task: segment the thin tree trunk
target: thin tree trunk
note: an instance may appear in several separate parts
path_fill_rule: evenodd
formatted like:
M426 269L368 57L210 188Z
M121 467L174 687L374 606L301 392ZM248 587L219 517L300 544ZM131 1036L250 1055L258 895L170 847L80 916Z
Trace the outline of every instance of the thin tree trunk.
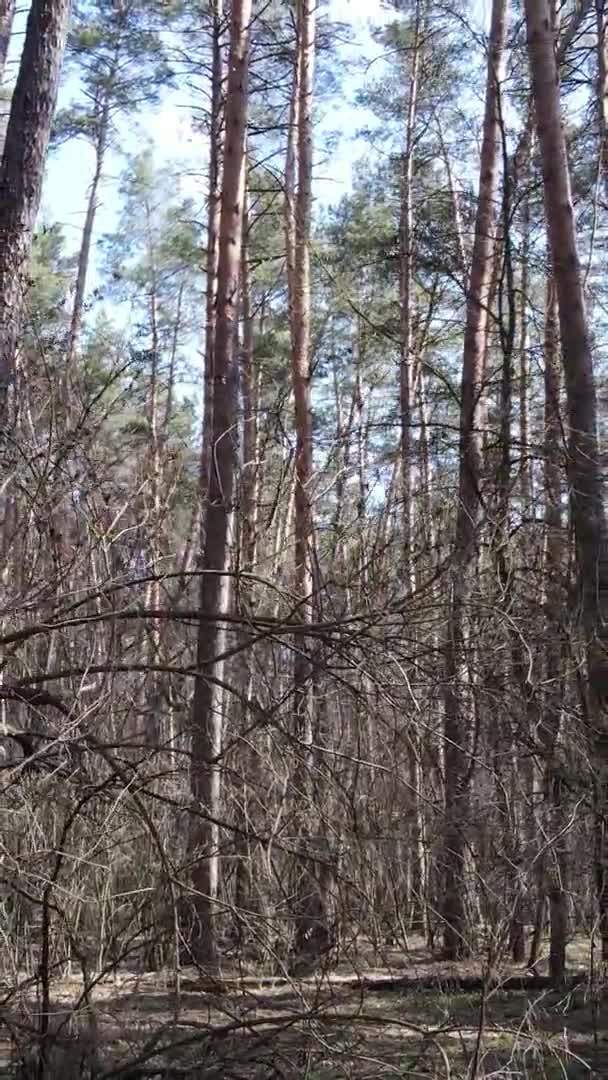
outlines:
M148 415L150 442L147 465L149 485L148 531L150 538L150 560L153 577L147 589L147 604L153 610L158 610L161 605L160 558L162 547L162 467L161 438L159 418L159 385L160 343L158 321L158 288L155 253L153 244L150 209L146 202L146 215L148 234L148 255L152 277L149 304L150 313L151 361L148 401ZM146 738L149 745L158 746L161 738L160 717L160 673L150 669L145 678L145 724ZM147 628L147 662L152 669L159 661L161 634L159 621L153 618Z
M598 122L600 141L600 173L603 180L605 198L608 202L608 6L605 0L595 0L597 37L597 61L598 71L597 94Z
M182 313L184 290L184 282L182 281L179 286L177 297L175 318L173 330L169 366L167 377L167 387L166 400L162 424L162 438L165 442L168 437L173 414L176 374L176 365L179 343L179 337L182 326Z
M453 223L455 231L457 264L462 276L463 289L466 295L468 284L467 263L464 239L464 233L459 195L455 185L448 148L445 142L442 125L439 115L435 113L435 118L440 148L446 171L450 200L452 205Z
M527 965L529 969L533 970L538 960L543 935L545 930L546 914L546 896L543 889L538 895L534 915L533 929L528 960Z
M0 156L3 149L10 105L10 95L4 89L7 71L7 60L11 37L16 6L15 0L0 0Z
M565 978L568 915L567 896L568 867L566 838L562 834L564 823L557 754L561 723L564 682L561 675L564 651L560 626L565 595L560 583L565 572L562 521L562 486L559 460L561 431L560 408L560 347L557 296L551 275L547 283L544 346L544 382L545 394L544 427L544 577L546 584L545 606L547 611L546 644L542 722L538 727L539 737L543 751L542 761L537 765L536 793L542 802L537 811L539 841L542 846L542 856L538 861L539 897L549 899L550 945L549 967L550 975L557 984Z
M70 10L70 0L33 0L28 18L24 46L17 80L12 99L0 171L0 424L5 420L7 392L13 377L15 357L21 326L25 282L35 223L39 207L46 156L55 108L60 72L65 46Z
M291 91L288 124L284 184L284 212L286 255L286 272L291 352L294 356L296 347L295 336L296 314L295 310L296 298L296 186L298 163L301 64L301 49L297 47L293 62Z
M522 209L522 222L523 238L521 260L520 295L519 315L520 327L518 353L519 351L519 432L522 509L523 514L528 514L532 496L532 480L529 425L529 368L528 345L528 302L530 227L530 211L529 200L525 196Z
M312 107L315 52L315 24L316 6L313 0L299 0L297 26L297 58L294 73L297 90L297 103L292 107L297 119L297 189L294 205L294 233L292 306L291 366L295 413L296 448L295 457L295 592L299 602L299 619L305 631L295 638L293 679L294 727L300 746L294 778L294 797L297 802L297 828L302 848L298 879L295 885L295 955L301 967L304 955L312 962L325 943L326 934L325 915L322 893L314 867L319 837L315 840L314 833L319 824L313 803L312 756L310 749L314 731L312 670L305 628L313 619L313 520L311 498L313 467L311 393L310 286L310 250L313 152ZM291 254L288 246L288 266Z
M413 590L414 584L412 572L413 510L413 444L412 437L414 369L412 292L414 265L414 233L412 191L414 168L414 152L420 58L420 4L417 0L414 18L414 38L412 46L404 149L401 180L400 232L400 294L399 298L401 341L400 376L401 452L401 479L403 535L403 558L405 586L408 591Z
M335 354L332 363L332 376L334 403L336 418L335 441L335 478L334 482L335 498L335 507L331 526L332 544L331 560L333 572L346 584L345 572L346 568L345 549L342 535L345 507L345 485L348 466L351 427L355 407L351 405L349 421L345 424L338 358Z
M479 420L487 323L495 245L495 227L501 141L498 95L504 72L507 22L507 0L493 0L480 171L480 182L473 253L467 298L461 401L459 498L454 545L454 561L448 625L445 707L445 817L444 939L446 954L452 959L470 952L466 922L466 883L465 879L467 810L471 771L468 753L469 727L464 696L466 657L465 619L475 555L480 513L480 492L483 452Z
M241 298L243 333L241 356L241 392L243 412L243 460L241 486L242 568L249 572L254 568L257 556L257 532L259 467L258 411L257 397L259 382L255 367L254 348L254 319L252 309L248 243L249 215L246 201L244 222L241 279Z
M403 574L405 589L414 593L416 586L414 563L414 452L412 429L415 400L416 362L414 343L414 311L413 294L415 255L413 204L413 189L415 144L420 67L421 3L417 0L414 13L414 27L410 58L411 67L409 81L400 195L400 319L401 341L400 376L401 451L402 529ZM421 813L421 776L418 733L414 728L409 736L408 761L410 792L409 816L412 823L409 829L406 895L408 925L424 928L426 894L423 823Z
M14 0L0 0L0 85L4 80L6 64L9 47L16 4Z
M310 489L313 467L312 446L310 326L310 240L312 197L312 105L315 8L306 0L299 0L298 31L299 70L297 116L297 190L294 206L294 256L292 329L293 343L291 362L295 412L296 444L295 468L296 476L295 505L295 576L296 592L302 602L302 622L308 622L312 616L311 598L313 589L312 553L313 537L311 495ZM306 660L295 676L296 696L308 697L309 666ZM308 722L305 718L309 710L305 705L301 714L304 732Z
M240 382L242 409L242 459L240 481L240 546L239 569L246 574L253 570L257 561L259 488L260 478L258 423L258 401L259 379L255 361L254 320L252 304L248 241L250 228L248 198L245 193L241 269L241 306L242 340L240 348ZM252 870L252 857L257 845L250 843L247 831L255 826L250 817L255 800L249 798L249 791L263 787L259 752L250 749L250 742L255 736L250 734L244 741L239 758L239 770L233 781L236 790L237 820L243 832L235 837L235 851L237 858L235 889L235 906L237 918L237 937L241 950L251 930L248 915L258 906L259 894L254 885ZM254 650L245 647L240 657L240 676L242 688L241 723L245 731L250 721L248 705L254 692ZM238 587L244 613L252 610L255 586L251 579L239 577Z
M282 570L285 560L286 548L293 531L295 508L295 490L296 484L295 471L291 469L292 456L284 448L283 463L283 471L277 488L275 509L271 523L274 527L274 536L272 546L271 580L283 584L285 576ZM277 590L273 609L274 617L278 617L280 609L280 594ZM281 507L284 481L287 483L286 499Z
M229 70L226 103L226 135L219 242L217 309L214 350L213 424L213 458L209 478L209 494L204 513L204 542L202 547L200 605L202 615L215 615L215 623L200 621L197 645L197 675L192 710L192 791L200 816L194 819L191 840L194 864L192 872L196 921L191 939L194 959L214 965L218 957L213 911L219 883L219 828L217 822L221 790L218 756L221 749L224 663L221 657L226 645L226 630L220 619L231 610L230 568L236 455L237 389L238 381L235 328L237 321L245 181L249 45L251 0L234 0L231 13Z
M437 532L431 495L433 484L433 467L430 455L429 442L429 410L425 370L422 364L417 387L419 403L420 429L420 450L419 454L420 464L421 494L423 510L425 545L429 559L429 566L433 568L437 555Z
M510 533L512 448L513 359L516 327L516 305L512 247L510 227L512 202L514 193L513 178L509 171L503 132L503 158L505 169L503 181L502 230L502 259L497 290L502 368L500 394L500 459L498 469L497 569L501 595L499 601L507 610L510 605L510 576L508 562L508 550Z
M608 615L608 547L597 429L597 398L582 275L577 246L565 136L562 125L559 81L549 0L526 0L525 8L534 103L543 174L546 224L557 296L569 422L568 467L572 518L575 534L577 567L580 581L582 624L587 657L589 685L589 716L596 795L596 876L603 963L608 963L608 741L606 710L608 702L608 662L606 658Z
M98 204L98 191L102 173L107 144L109 121L109 94L106 98L102 107L95 147L95 168L89 191L85 221L79 254L75 290L67 342L65 362L66 370L64 376L67 383L79 342L82 325L86 287L93 233Z
M207 210L206 298L204 377L204 402L199 492L201 523L205 521L205 509L208 496L213 448L213 424L214 364L218 293L218 269L223 157L224 125L222 121L222 85L224 69L222 54L222 24L223 0L212 0L212 49L211 104L209 139L209 186ZM205 536L201 531L201 551Z
M562 556L563 543L561 534L562 528L562 488L560 464L560 445L562 434L560 410L560 359L559 316L556 291L553 279L548 277L545 316L544 367L544 457L543 463L545 503L545 559L547 573L552 576L558 574Z
M479 367L479 373L480 395L478 417L477 421L482 448L481 457L482 461L487 461L489 456L490 430L489 420L490 390L488 375L488 363L492 345L499 335L499 321L498 312L500 300L500 291L502 283L502 269L504 254L504 238L502 234L502 229L497 226L491 274L487 297L487 310L485 319L483 352Z
M562 529L562 486L559 460L561 432L560 407L560 360L559 317L556 291L553 281L549 279L547 289L545 343L545 444L544 449L545 539L544 548L548 619L545 670L546 686L544 708L544 728L540 730L546 746L544 795L549 838L559 837L551 845L545 856L548 869L546 885L549 904L550 940L549 975L557 985L565 980L568 919L568 877L567 838L563 834L564 818L558 772L557 748L560 732L564 686L560 669L564 658L560 627L561 611L565 597L559 583L564 571L564 539Z
M357 486L356 516L357 520L356 549L356 561L359 597L365 597L368 572L366 562L366 526L369 489L368 474L368 449L370 393L365 403L363 395L362 373L365 356L363 327L360 317L357 321L357 332L354 346L355 378L355 401L357 413L356 432ZM390 503L390 484L385 503Z

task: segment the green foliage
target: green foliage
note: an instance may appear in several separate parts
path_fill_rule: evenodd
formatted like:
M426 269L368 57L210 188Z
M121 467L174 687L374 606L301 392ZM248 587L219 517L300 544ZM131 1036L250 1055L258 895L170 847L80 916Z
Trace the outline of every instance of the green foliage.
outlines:
M164 88L174 81L174 73L162 35L179 12L177 6L152 4L146 0L134 0L118 5L111 0L93 0L76 8L68 44L68 65L77 71L81 80L84 100L78 100L58 113L55 121L53 138L55 143L79 136L97 142L104 116L108 124L106 139L111 138L116 117L121 114L129 114L158 101Z
M199 276L203 259L200 229L193 200L180 194L178 167L166 167L160 170L155 167L152 150L149 146L130 159L118 185L122 201L122 212L117 231L103 238L101 246L105 256L105 269L113 283L110 289L117 298L128 297L133 303L146 305L146 289L154 285L159 303L174 303L181 287L187 287L190 296Z
M71 281L71 268L64 252L64 238L61 227L56 223L38 229L34 239L29 271L29 286L27 294L27 326L29 331L34 334L39 343L40 337L53 339L64 329L66 321L64 303Z

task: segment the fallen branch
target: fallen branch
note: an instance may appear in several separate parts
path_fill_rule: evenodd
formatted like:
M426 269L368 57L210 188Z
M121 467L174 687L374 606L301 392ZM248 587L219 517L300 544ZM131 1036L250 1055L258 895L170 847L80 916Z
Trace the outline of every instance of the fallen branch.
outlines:
M496 991L523 992L555 989L569 991L585 982L586 974L579 972L557 986L550 977L536 974L502 976L461 976L455 973L417 976L381 976L374 978L364 976L340 977L328 975L313 979L299 981L281 977L261 977L181 979L180 986L182 991L221 994L228 994L232 992L253 993L257 990L270 989L276 990L313 989L342 989L364 991L369 993L443 991L463 993L481 993L485 990Z

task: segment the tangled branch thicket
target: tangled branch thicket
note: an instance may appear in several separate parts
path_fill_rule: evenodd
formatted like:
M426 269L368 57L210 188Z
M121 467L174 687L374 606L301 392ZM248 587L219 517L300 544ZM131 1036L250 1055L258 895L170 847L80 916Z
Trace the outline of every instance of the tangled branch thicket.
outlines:
M409 0L350 27L336 22L337 2L158 4L145 0L34 0L22 37L12 3L0 4L0 70L10 74L9 41L23 45L5 126L0 178L0 1070L24 1080L210 1077L573 1077L605 1074L608 941L608 550L604 488L605 215L608 184L608 18L601 3L492 0L488 28L465 5ZM75 144L92 154L77 252L55 206L37 222L46 163L54 192ZM185 162L158 164L164 141L144 145L135 121L159 104L171 116L185 105L193 118ZM346 195L327 197L321 155L338 168L353 154L325 135L345 117L366 147Z

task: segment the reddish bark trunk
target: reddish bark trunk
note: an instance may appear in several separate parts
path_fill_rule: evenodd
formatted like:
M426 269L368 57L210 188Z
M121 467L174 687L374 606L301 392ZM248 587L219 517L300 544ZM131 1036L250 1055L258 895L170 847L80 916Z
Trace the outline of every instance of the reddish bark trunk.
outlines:
M201 552L204 544L203 532L212 456L213 424L214 364L217 309L219 239L223 153L222 94L223 65L222 50L222 0L214 0L212 7L212 48L211 107L209 137L209 186L207 212L206 299L204 382L204 407L199 490L201 527L200 542Z
M4 81L5 70L15 10L15 0L0 0L0 83Z
M559 84L551 6L548 0L525 0L529 56L537 129L543 172L546 223L557 297L570 434L568 453L571 515L575 530L577 567L579 576L583 630L589 676L589 725L593 746L594 779L597 797L597 844L596 867L599 920L603 960L608 963L608 733L608 663L605 658L608 644L608 545L597 430L597 397L582 274L577 245L566 144L562 123Z
M454 565L448 626L445 707L445 745L444 940L447 955L453 959L471 951L467 938L465 862L466 850L465 831L471 771L468 752L469 730L464 693L466 682L466 651L465 616L475 556L480 516L480 489L482 476L483 442L480 418L486 346L486 332L495 248L495 229L501 146L500 119L498 92L504 73L507 24L507 0L493 0L480 171L480 180L473 252L467 298L461 395L459 495L454 544Z
M217 951L213 914L219 885L219 828L217 822L220 799L220 766L218 760L222 739L223 682L226 629L221 619L229 613L231 603L230 566L236 457L237 392L238 388L236 334L242 235L248 101L249 30L251 15L251 0L234 0L231 13L229 70L226 103L226 132L219 239L218 275L214 357L212 461L209 476L209 492L204 514L204 543L201 562L200 608L202 616L216 616L211 626L203 617L200 622L197 647L197 671L192 712L192 791L199 816L195 818L191 838L194 859L193 880L196 919L192 939L192 952L197 961L215 964Z
M71 0L33 0L28 19L25 39L18 76L12 99L0 171L0 415L5 412L7 390L13 378L15 356L21 325L26 272L30 254L34 228L39 206L48 145L55 108L60 72L65 47Z

